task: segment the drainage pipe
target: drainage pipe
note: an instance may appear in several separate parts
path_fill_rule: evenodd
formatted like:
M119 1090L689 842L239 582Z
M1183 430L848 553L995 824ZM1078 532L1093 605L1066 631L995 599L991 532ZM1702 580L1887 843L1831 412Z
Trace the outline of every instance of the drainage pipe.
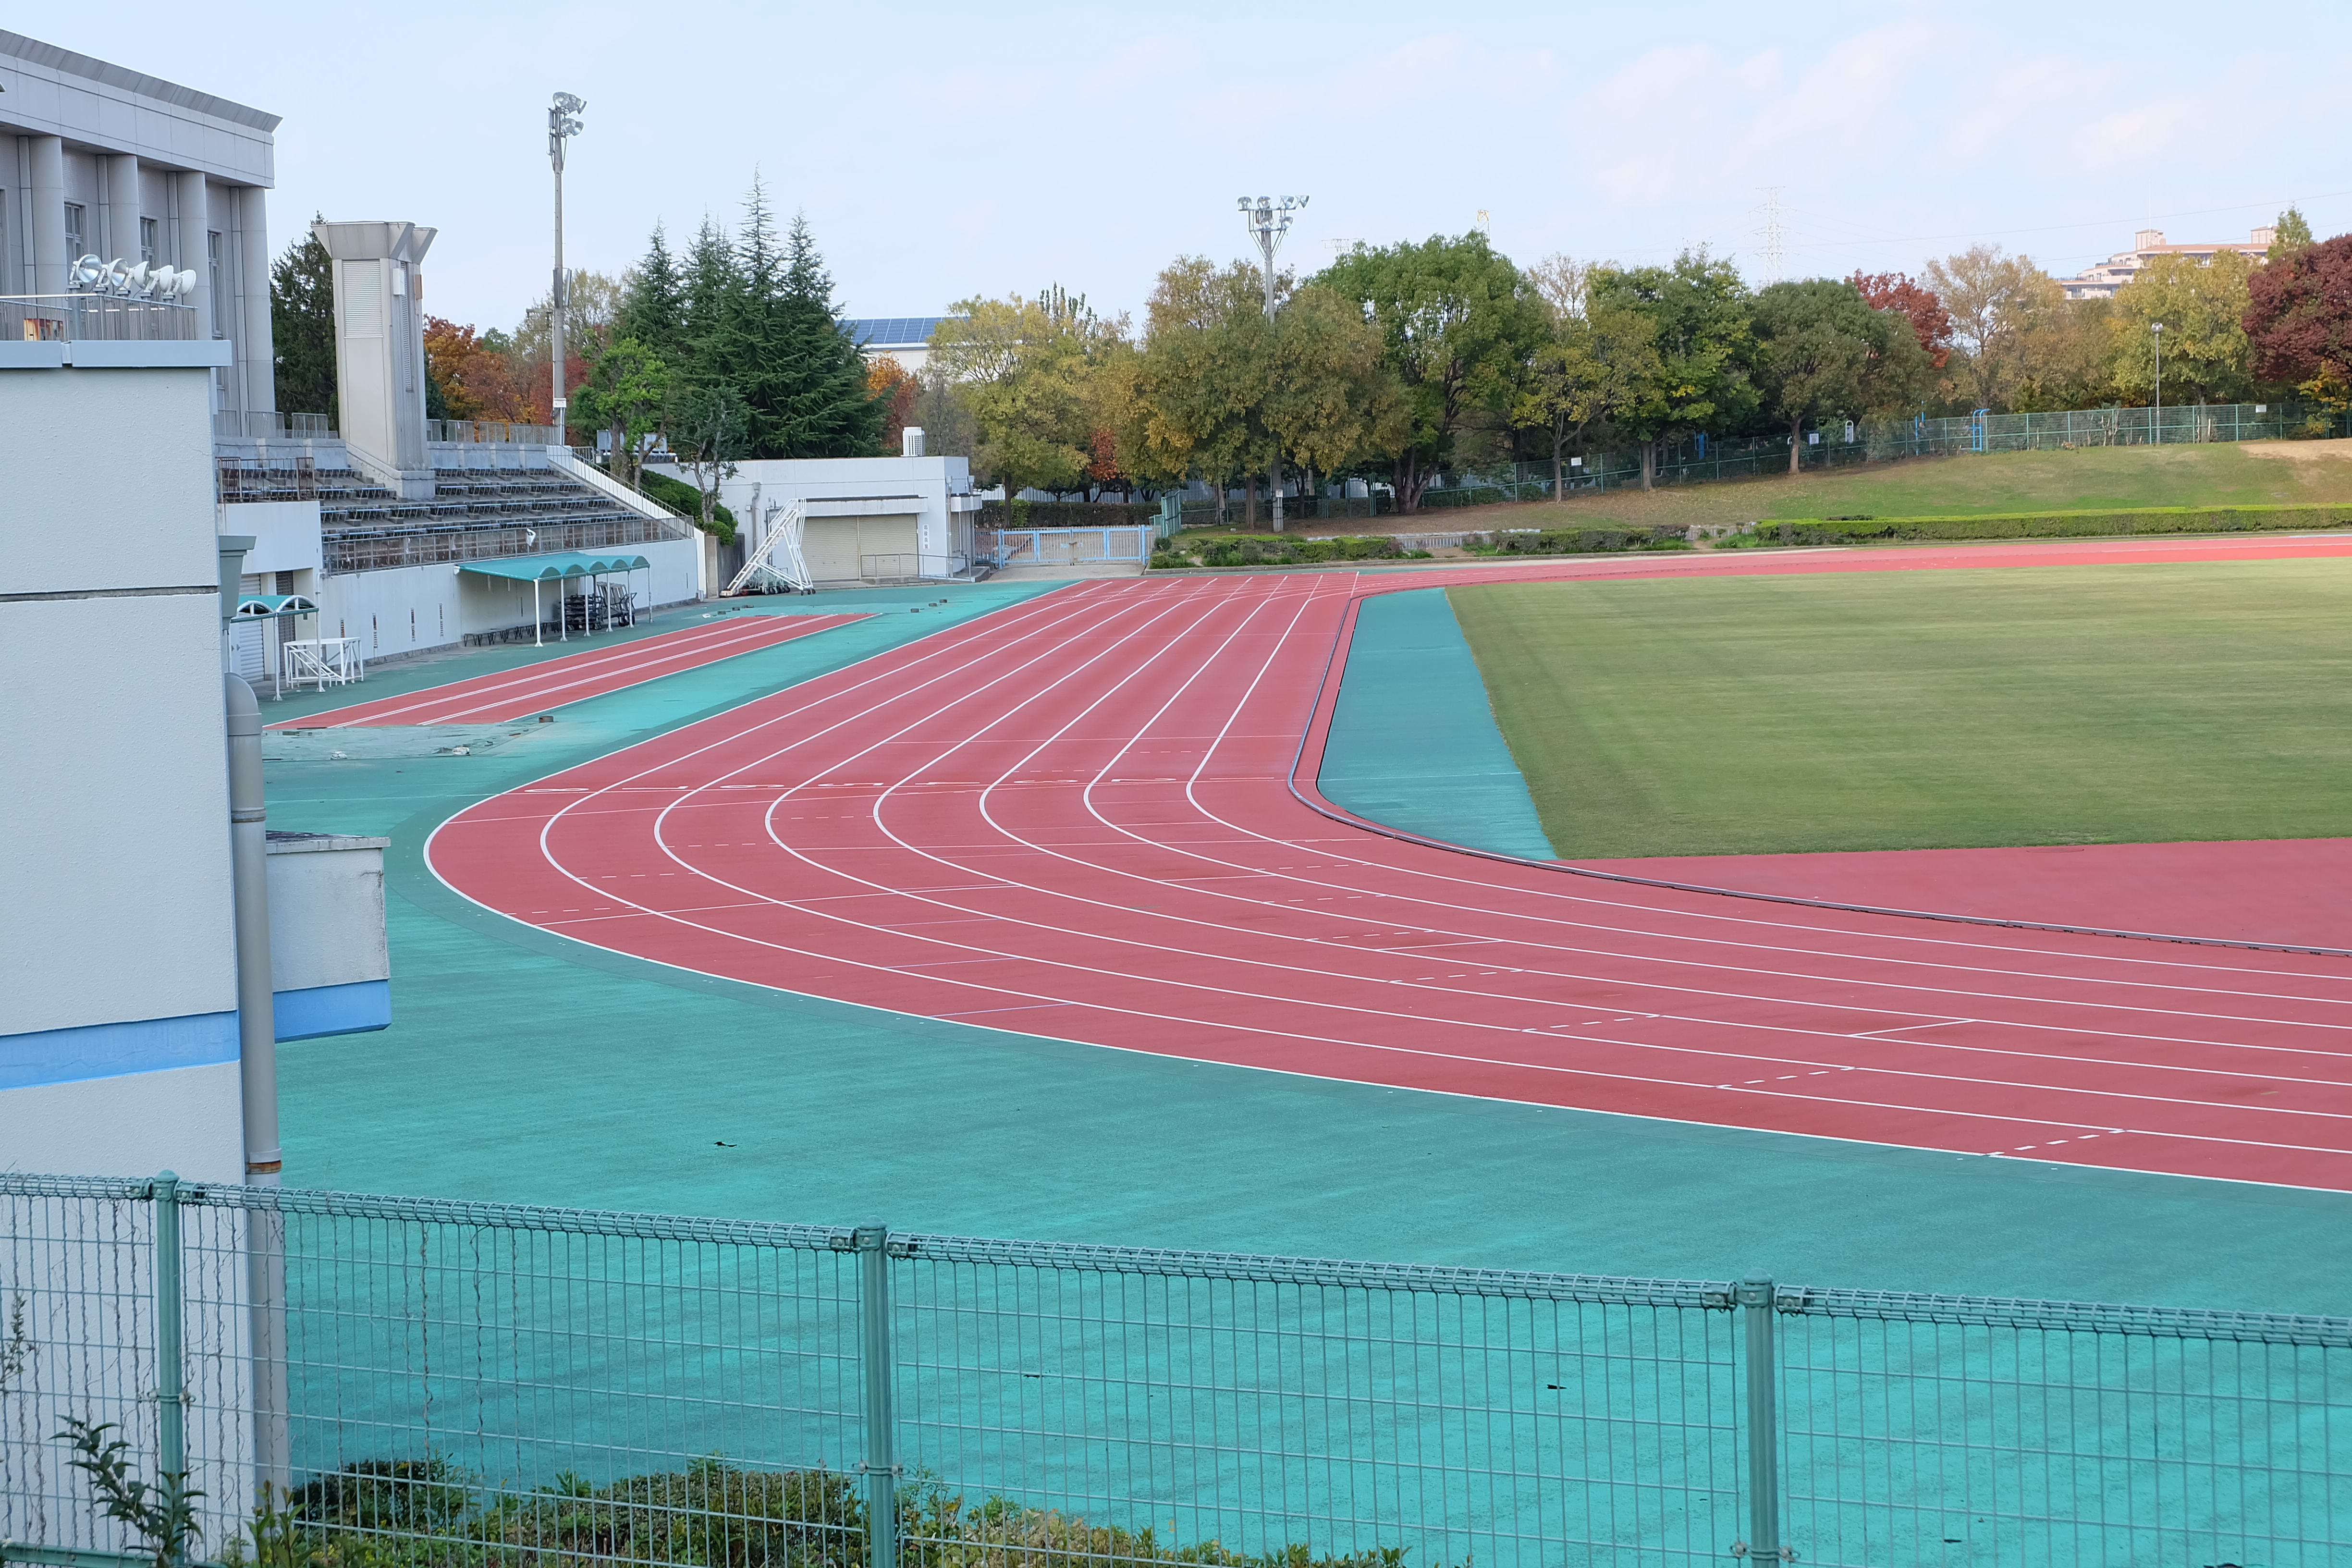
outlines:
M268 912L260 710L251 686L231 672L225 675L245 1184L276 1188L281 1171ZM254 1206L245 1210L257 1502L282 1508L290 1479L288 1437L283 1215L277 1209Z

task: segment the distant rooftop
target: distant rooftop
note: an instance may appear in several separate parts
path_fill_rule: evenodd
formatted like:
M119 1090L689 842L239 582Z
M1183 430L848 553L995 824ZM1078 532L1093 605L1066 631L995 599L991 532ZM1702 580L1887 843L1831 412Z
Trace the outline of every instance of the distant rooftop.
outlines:
M941 322L953 318L943 316L845 319L840 324L860 349L910 348L926 345L930 336Z

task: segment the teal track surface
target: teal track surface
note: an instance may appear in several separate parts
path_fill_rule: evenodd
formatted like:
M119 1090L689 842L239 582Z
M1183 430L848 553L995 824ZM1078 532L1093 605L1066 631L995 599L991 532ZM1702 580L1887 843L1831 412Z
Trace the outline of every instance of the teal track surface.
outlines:
M364 752L344 734L271 737L270 816L276 827L386 834L394 1021L383 1033L289 1044L280 1053L288 1182L299 1185L827 1223L879 1214L896 1227L1037 1237L1628 1274L1722 1277L1762 1266L1788 1282L2310 1311L2341 1310L2340 1236L2352 1213L2348 1196L1880 1147L1395 1090L1124 1053L873 1011L678 972L562 941L477 909L430 877L420 854L429 830L470 802L1049 588L985 584L972 588L829 594L760 605L748 613L869 610L873 618L567 707L553 725L477 728L492 745L457 758L441 731L381 731ZM373 697L523 663L535 650L498 648L384 668L365 689ZM1348 700L1352 726L1425 722L1411 682L1393 702ZM1426 611L1366 622L1426 634ZM699 611L660 617L648 633L692 625ZM264 710L279 724L307 709L291 700ZM1493 755L1464 749L1489 780Z
M1317 783L1328 799L1361 816L1449 843L1534 858L1554 858L1526 783L1496 721L1480 673L1444 588L1432 588L1375 595L1363 601Z

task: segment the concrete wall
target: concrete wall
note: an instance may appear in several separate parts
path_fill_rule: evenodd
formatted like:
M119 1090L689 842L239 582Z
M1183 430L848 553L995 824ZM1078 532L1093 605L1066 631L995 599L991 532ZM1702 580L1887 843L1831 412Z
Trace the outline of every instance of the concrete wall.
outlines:
M392 658L457 644L467 635L531 624L531 587L461 571L458 565L446 564L331 574L320 579L317 600L320 606L318 637L357 637L362 658ZM646 556L650 570L634 574L632 584L641 609L691 601L698 597L698 541L682 539L614 548ZM551 583L541 589L543 614L552 619L558 589Z
M0 775L9 789L8 832L0 835L0 942L8 979L0 993L0 1163L93 1173L149 1172L165 1164L232 1180L242 1169L236 1104L234 963L208 378L201 367L0 371L0 535L12 553L0 610L0 661L17 673L0 734Z

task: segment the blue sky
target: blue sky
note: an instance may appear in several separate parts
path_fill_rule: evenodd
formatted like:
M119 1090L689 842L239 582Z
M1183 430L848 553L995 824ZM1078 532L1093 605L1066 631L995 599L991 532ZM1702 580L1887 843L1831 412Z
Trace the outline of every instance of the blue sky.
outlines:
M2003 4L1612 6L1194 4L1166 11L1070 5L577 5L565 9L433 4L304 10L223 0L158 23L70 7L12 23L40 38L280 113L275 246L310 216L412 219L441 229L427 273L435 313L506 326L547 286L551 226L543 110L557 88L589 100L567 178L568 260L615 272L638 256L656 217L679 237L709 212L731 220L757 168L779 209L806 211L851 315L931 314L961 297L1063 285L1113 310L1139 308L1158 268L1181 253L1242 254L1235 195L1303 191L1313 197L1284 258L1311 269L1346 240L1390 241L1486 225L1496 247L1525 263L1556 251L1641 264L1704 241L1758 274L1765 187L1779 186L1789 275L1906 268L1980 239L2024 251L2062 275L2125 247L2150 216L2174 238L2237 237L2296 200L2323 236L2352 226L2352 162L2343 156L2343 88L2352 59L2352 9L2143 4L2122 9Z

